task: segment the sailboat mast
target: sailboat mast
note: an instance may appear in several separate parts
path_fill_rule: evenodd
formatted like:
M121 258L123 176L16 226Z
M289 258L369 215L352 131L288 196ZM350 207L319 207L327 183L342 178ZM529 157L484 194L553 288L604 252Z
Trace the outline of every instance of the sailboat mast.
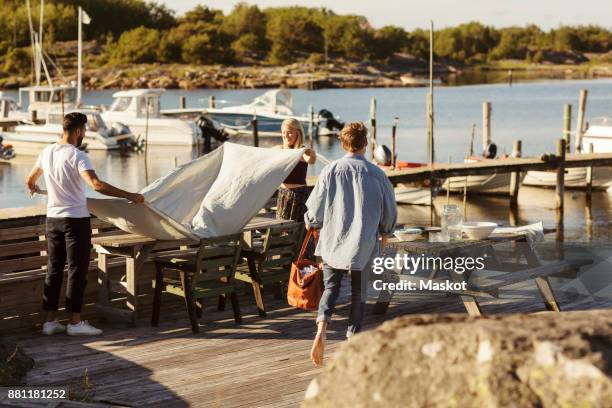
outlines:
M37 52L36 53L37 48L35 44L34 32L31 9L30 1L26 0L26 4L28 13L28 19L30 34L32 51L33 71L33 79L38 86L40 82L40 77L38 69Z
M83 14L82 9L79 5L78 10L78 53L77 76L77 92L76 105L78 108L81 104L82 88L82 18Z

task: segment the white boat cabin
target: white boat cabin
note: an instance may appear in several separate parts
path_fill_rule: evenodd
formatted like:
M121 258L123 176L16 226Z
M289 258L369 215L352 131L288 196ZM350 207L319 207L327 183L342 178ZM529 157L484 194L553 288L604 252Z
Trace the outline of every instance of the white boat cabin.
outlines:
M19 105L23 107L23 94L27 94L28 104L28 112L36 111L39 116L43 116L48 112L57 108L61 109L62 105L65 110L76 108L77 90L76 86L68 85L60 85L58 86L32 86L19 89Z
M118 116L124 115L131 117L146 118L148 108L148 118L156 118L160 117L161 103L161 96L165 90L163 89L137 89L117 92L112 95L115 99L108 110L108 112L112 112Z

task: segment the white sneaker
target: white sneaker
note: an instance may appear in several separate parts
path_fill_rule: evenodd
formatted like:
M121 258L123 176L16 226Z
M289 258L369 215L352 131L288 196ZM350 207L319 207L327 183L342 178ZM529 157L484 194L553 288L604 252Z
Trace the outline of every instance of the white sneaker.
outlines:
M55 321L48 321L44 323L42 329L42 333L45 335L51 335L59 333L62 333L66 331L66 326L65 326L54 320Z
M71 336L93 336L102 334L102 330L96 328L91 325L85 319L76 324L67 324L67 334Z

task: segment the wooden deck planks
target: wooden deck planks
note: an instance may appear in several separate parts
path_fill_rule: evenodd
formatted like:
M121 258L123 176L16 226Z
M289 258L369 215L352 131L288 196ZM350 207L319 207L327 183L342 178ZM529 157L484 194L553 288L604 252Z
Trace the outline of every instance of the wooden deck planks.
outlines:
M29 385L66 385L82 381L85 368L96 392L94 401L145 407L183 407L187 406L218 407L297 407L309 382L319 371L309 362L309 348L315 331L314 313L296 311L287 307L285 302L269 299L270 311L266 319L259 318L252 300L240 297L245 319L242 326L234 326L231 311L213 312L213 305L207 305L198 336L191 333L184 309L170 305L170 310L163 310L159 328L148 327L148 315L135 327L101 324L106 334L99 338L73 338L65 336L46 337L33 333L16 336L16 340L36 362L36 367L28 374L27 381ZM404 295L395 296L387 314L383 316L371 315L372 305L368 305L366 327L371 328L398 315L414 313L465 312L457 297L440 298L429 301L417 301ZM482 306L486 313L500 313L544 311L534 284L519 284L511 288L513 295L525 297L523 301L505 300L483 301ZM343 340L346 325L349 282L345 281L338 315L330 328L327 356L332 356ZM563 307L567 309L575 308L610 307L610 301L579 300Z

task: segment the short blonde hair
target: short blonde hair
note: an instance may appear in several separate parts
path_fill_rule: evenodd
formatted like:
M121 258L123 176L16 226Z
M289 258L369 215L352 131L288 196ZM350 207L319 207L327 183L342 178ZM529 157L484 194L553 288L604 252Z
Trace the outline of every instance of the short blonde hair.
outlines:
M340 137L342 147L346 150L350 152L355 152L360 150L367 145L367 136L368 132L367 128L363 122L352 122L345 125L341 132Z
M304 145L304 131L301 123L297 119L293 118L288 118L283 121L281 126L281 130L286 127L293 130L297 131L298 135L296 142L293 148L302 148Z

